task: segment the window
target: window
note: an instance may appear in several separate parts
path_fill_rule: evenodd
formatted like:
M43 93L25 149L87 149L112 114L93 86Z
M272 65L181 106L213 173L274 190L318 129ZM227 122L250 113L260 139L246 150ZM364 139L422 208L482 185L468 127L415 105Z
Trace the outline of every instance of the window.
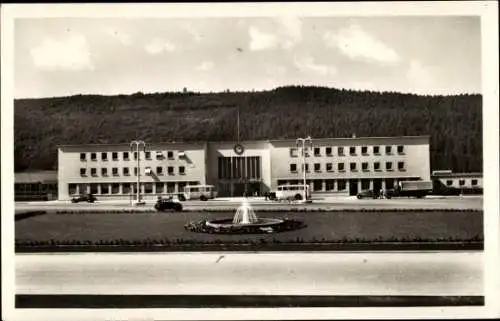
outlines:
M385 153L388 155L392 154L391 153L391 147L393 146L386 146L385 149Z
M101 168L101 175L103 176L107 176L108 175L107 170L107 168Z
M326 168L327 172L332 172L333 170L333 164L331 163L326 163Z
M129 152L123 152L122 157L123 155L123 160L129 160Z
M68 191L69 195L73 195L76 194L76 189L77 185L75 184L70 184L72 183L68 184Z
M379 171L381 170L380 167L380 162L375 162L374 165L374 169L375 171Z
M174 173L174 167L170 166L167 168L167 170L169 175L173 175Z
M118 168L112 168L112 172L113 176L118 176Z
M175 183L168 182L167 185L167 193L169 193L170 194L175 192Z
M453 185L453 181L451 180L447 180L446 183L447 186L452 186Z
M156 183L156 194L160 194L164 193L164 183L158 182L160 183Z
M465 184L465 180L461 179L463 180L459 180L459 184L460 186L464 186Z
M313 180L313 190L316 191L321 191L322 189L322 180Z
M90 184L90 193L93 194L97 194L98 192L98 185L100 184L92 183L94 184Z
M97 176L97 169L95 168L91 168L91 176Z
M332 156L332 148L330 147L326 147L325 152L327 156Z
M138 168L136 167L134 167L134 175L137 176L138 174Z
M91 159L92 161L96 161L97 159L97 154L95 153L91 153Z
M368 162L363 162L362 165L362 169L363 171L367 171L369 170L368 167Z
M156 174L159 175L163 175L163 167L159 166L157 166L156 169Z
M173 151L168 151L167 154L168 159L173 159L174 158L174 154Z
M337 190L340 191L344 191L346 188L346 181L344 180L338 180L337 183Z
M298 157L298 152L297 148L290 148L290 157Z
M350 163L350 170L352 171L356 171L356 163Z
M123 175L127 176L130 175L129 168L128 167L124 167L123 170Z
M314 166L314 171L316 172L320 172L321 170L321 164L319 163L315 163Z
M305 168L306 172L309 172L309 164L305 164Z
M156 159L159 160L163 159L164 156L162 152L161 151L157 151L156 154Z
M350 155L356 155L356 147L350 147L349 150Z
M326 180L326 182L325 187L326 191L330 191L334 190L334 180Z
M367 154L368 150L368 148L366 146L362 146L364 147L361 147L361 151L362 155L367 155L368 153Z
M120 184L118 183L114 183L112 184L111 193L114 194L118 194L120 190L119 188Z
M113 161L117 161L118 159L118 152L112 152L112 159Z
M471 182L472 187L473 186L477 186L478 184L478 180L476 179L472 179Z
M362 190L366 190L370 189L370 180L366 179L362 179L364 180L361 180L361 188Z
M399 161L401 162L398 162L398 170L403 171L405 170L405 165L403 161Z
M109 194L109 185L107 184L101 184L101 194Z
M179 166L179 173L180 175L184 175L185 173L185 167L183 166Z
M297 165L295 164L290 164L290 172L297 172Z
M153 193L153 184L151 183L145 183L144 186L144 190L146 194L150 194Z
M103 161L107 161L108 160L107 156L107 152L102 152L101 154L101 158Z
M86 176L86 169L84 168L80 168L80 175L82 176Z
M151 152L150 151L146 151L145 154L145 159L147 160L151 160Z
M86 153L80 153L80 159L81 161L85 161L86 159Z
M123 183L122 188L122 194L130 194L131 192L131 190L130 183Z
M320 149L319 147L315 147L314 150L314 156L320 156L321 152L320 154Z
M404 147L403 145L399 145L398 147L397 145L397 153L400 154L404 154Z
M386 170L391 171L392 171L392 162L386 162Z
M345 171L344 163L338 163L338 171L342 172Z
M378 146L374 146L373 148L373 152L375 155L379 155L380 153L380 147Z
M344 148L342 147L338 147L338 156L344 156Z

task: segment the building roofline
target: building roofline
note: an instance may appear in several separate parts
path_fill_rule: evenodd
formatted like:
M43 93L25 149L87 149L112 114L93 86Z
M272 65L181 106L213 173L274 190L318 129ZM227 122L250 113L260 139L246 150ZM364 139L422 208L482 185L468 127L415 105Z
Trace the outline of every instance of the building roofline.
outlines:
M419 136L387 136L371 137L367 136L359 137L334 137L312 138L311 137L312 141L335 140L351 140L374 139L420 139L425 138L429 139L431 135L421 135ZM174 145L197 144L201 145L208 144L213 144L236 143L237 141L226 140L224 141L176 141L170 142L166 141L160 142L151 142L146 145L152 145L169 144ZM75 147L120 147L129 145L131 143L120 143L100 144L66 144L56 145L56 148ZM296 139L289 138L291 139L281 139L259 140L247 140L239 141L243 144L248 143L264 143L287 142L295 142Z
M425 138L429 139L431 135L420 135L418 136L372 136L340 137L333 137L319 138L315 138L311 137L312 141L327 140L352 140L373 139L420 139ZM274 140L269 140L269 142L277 142L296 141L296 139L278 139ZM300 137L303 138L305 137Z
M483 173L479 172L469 172L467 173L444 173L431 175L431 177L452 178L453 177L470 177L483 176Z

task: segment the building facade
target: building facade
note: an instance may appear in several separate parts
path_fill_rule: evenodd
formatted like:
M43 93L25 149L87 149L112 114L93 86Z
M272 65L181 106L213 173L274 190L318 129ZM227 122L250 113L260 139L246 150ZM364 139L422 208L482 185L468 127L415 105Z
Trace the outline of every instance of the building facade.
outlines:
M453 190L457 190L461 194L483 194L483 177L482 173L454 173L450 170L437 170L433 171L431 177L434 183L434 189L436 193L443 192L444 195L448 191Z
M58 192L57 183L58 178L57 171L35 171L31 172L27 172L15 173L14 191L15 201L31 201L52 200L58 198Z
M219 196L261 195L266 192L274 191L280 184L302 184L304 171L303 160L305 159L306 180L314 193L334 193L356 195L360 190L390 188L400 180L430 180L429 136L408 137L329 138L312 140L302 158L302 148L293 140L243 141L239 143L239 150L234 142L174 143L147 144L146 152L140 151L140 191L146 198L181 193L186 185L207 184L216 186ZM59 199L69 199L73 194L90 193L103 197L124 198L134 198L137 184L137 157L128 144L84 145L58 146Z

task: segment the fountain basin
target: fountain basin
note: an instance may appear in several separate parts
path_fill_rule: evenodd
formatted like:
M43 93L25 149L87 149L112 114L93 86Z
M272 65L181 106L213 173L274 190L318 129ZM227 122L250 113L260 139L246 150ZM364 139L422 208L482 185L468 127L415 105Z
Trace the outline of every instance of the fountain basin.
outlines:
M233 222L233 218L225 218L223 219L214 220L210 221L206 221L205 225L210 227L217 228L243 227L247 226L247 227L251 226L258 227L269 227L280 224L285 221L281 219L269 218L258 218L254 221L250 223L234 224Z
M259 218L254 223L244 224L234 224L232 218L226 218L224 219L220 219L209 221L204 220L197 222L191 222L185 225L185 229L197 233L220 234L251 234L274 233L278 233L299 229L307 227L302 221L297 220L270 218Z

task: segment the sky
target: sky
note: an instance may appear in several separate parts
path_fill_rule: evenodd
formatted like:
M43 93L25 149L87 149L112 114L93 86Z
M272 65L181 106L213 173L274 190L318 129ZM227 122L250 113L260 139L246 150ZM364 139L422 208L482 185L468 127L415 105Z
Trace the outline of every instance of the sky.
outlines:
M202 92L266 90L288 85L311 85L359 90L388 91L422 94L442 94L481 93L481 29L479 17L455 16L416 16L368 17L304 16L291 15L271 17L234 17L156 18L152 19L128 18L17 18L14 27L14 98L30 98L93 94L114 95L140 92L147 93L188 90Z

